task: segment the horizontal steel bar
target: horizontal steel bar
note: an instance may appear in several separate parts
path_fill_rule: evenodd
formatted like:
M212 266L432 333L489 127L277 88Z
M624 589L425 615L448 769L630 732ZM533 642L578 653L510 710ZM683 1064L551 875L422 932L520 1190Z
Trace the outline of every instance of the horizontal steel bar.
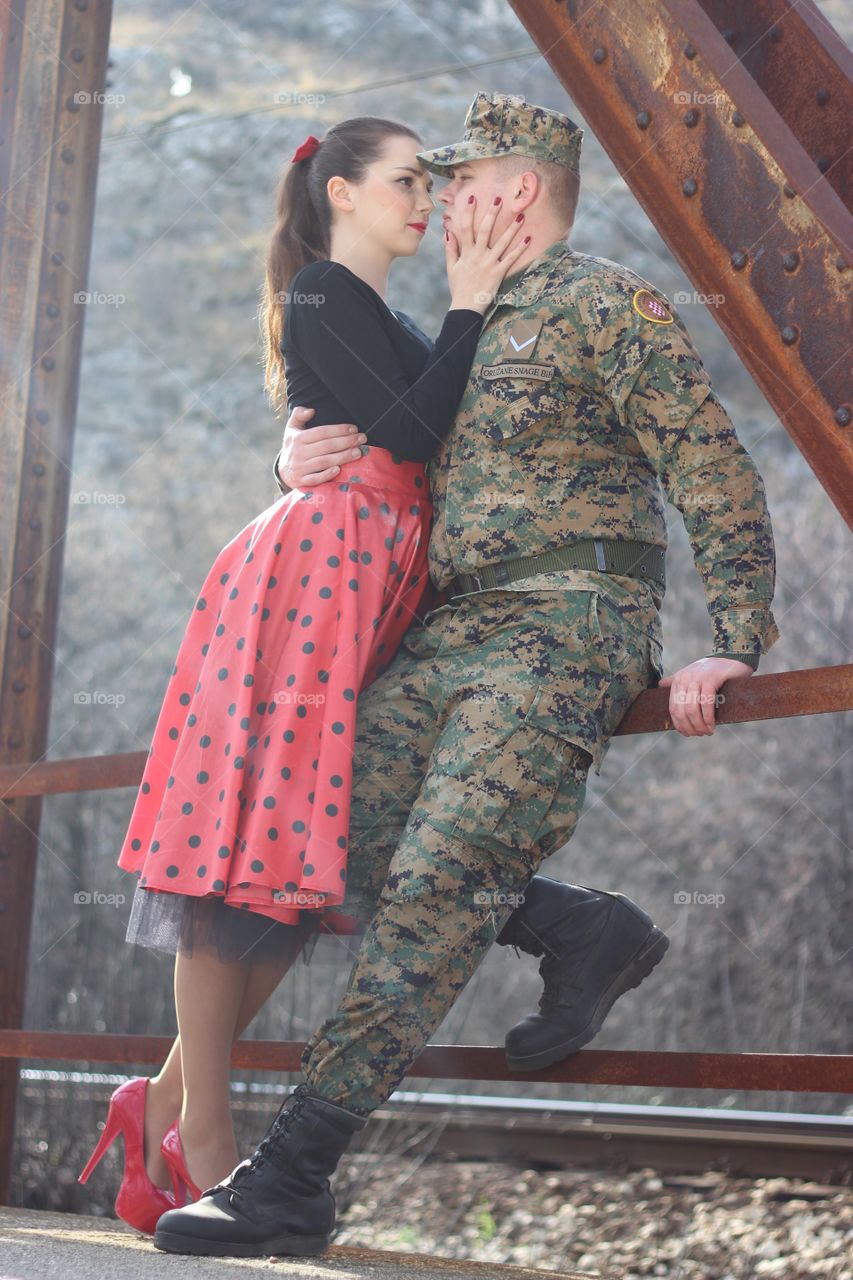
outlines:
M670 1088L853 1093L853 1056L749 1053L739 1054L582 1050L547 1071L518 1073L509 1071L503 1049L485 1047L428 1045L406 1074L419 1078L598 1084L620 1086L652 1085ZM162 1063L174 1040L161 1036L65 1033L28 1030L0 1030L0 1058L122 1063ZM232 1055L232 1066L283 1072L300 1072L303 1042L239 1041Z
M801 670L778 674L756 675L722 685L716 717L718 723L740 723L853 709L853 663L837 666ZM139 784L147 757L146 751L25 764L0 765L0 799L128 787ZM672 730L673 726L668 713L669 689L650 689L640 695L615 731L615 736Z

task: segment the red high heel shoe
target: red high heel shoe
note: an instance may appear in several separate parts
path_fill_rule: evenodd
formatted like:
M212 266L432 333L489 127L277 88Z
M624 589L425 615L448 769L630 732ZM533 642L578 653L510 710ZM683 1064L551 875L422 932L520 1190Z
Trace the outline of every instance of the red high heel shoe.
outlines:
M179 1119L176 1119L166 1132L161 1143L161 1151L169 1167L172 1179L175 1199L180 1207L184 1204L188 1195L194 1202L200 1199L203 1193L190 1178L179 1130Z
M115 1211L118 1217L140 1232L153 1235L158 1218L167 1210L179 1207L171 1191L156 1186L147 1175L144 1160L144 1116L148 1077L137 1077L119 1086L112 1094L104 1130L85 1168L78 1177L78 1181L85 1184L91 1173L120 1132L123 1134L125 1159L124 1175L115 1202Z

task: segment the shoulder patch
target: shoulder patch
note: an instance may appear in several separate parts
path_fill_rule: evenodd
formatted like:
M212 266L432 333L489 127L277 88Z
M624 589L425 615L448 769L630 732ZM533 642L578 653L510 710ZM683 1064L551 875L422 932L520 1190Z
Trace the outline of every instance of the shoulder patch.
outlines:
M664 324L670 324L674 322L674 318L670 312L666 304L659 299L647 289L637 289L633 295L632 304L635 311L645 319L655 323Z

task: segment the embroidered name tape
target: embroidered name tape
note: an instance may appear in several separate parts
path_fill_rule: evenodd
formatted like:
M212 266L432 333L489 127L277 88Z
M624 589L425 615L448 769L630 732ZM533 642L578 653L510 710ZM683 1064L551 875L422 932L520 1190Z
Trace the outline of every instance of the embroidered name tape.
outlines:
M512 361L488 366L483 364L480 371L482 377L488 380L492 380L503 377L529 378L547 381L552 379L556 372L556 367L543 364L530 363L528 364Z

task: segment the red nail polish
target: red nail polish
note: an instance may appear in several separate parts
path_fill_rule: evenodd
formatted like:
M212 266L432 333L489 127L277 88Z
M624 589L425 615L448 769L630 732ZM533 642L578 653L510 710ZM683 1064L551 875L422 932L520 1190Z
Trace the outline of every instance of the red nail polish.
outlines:
M494 199L494 205L497 206L501 204L501 197L497 196Z
M526 236L523 242L524 244L528 244L531 240L531 236Z
M520 223L524 220L524 215L525 214L521 213L516 217L516 221Z
M473 203L475 198L474 195L470 195L468 199L468 204Z

